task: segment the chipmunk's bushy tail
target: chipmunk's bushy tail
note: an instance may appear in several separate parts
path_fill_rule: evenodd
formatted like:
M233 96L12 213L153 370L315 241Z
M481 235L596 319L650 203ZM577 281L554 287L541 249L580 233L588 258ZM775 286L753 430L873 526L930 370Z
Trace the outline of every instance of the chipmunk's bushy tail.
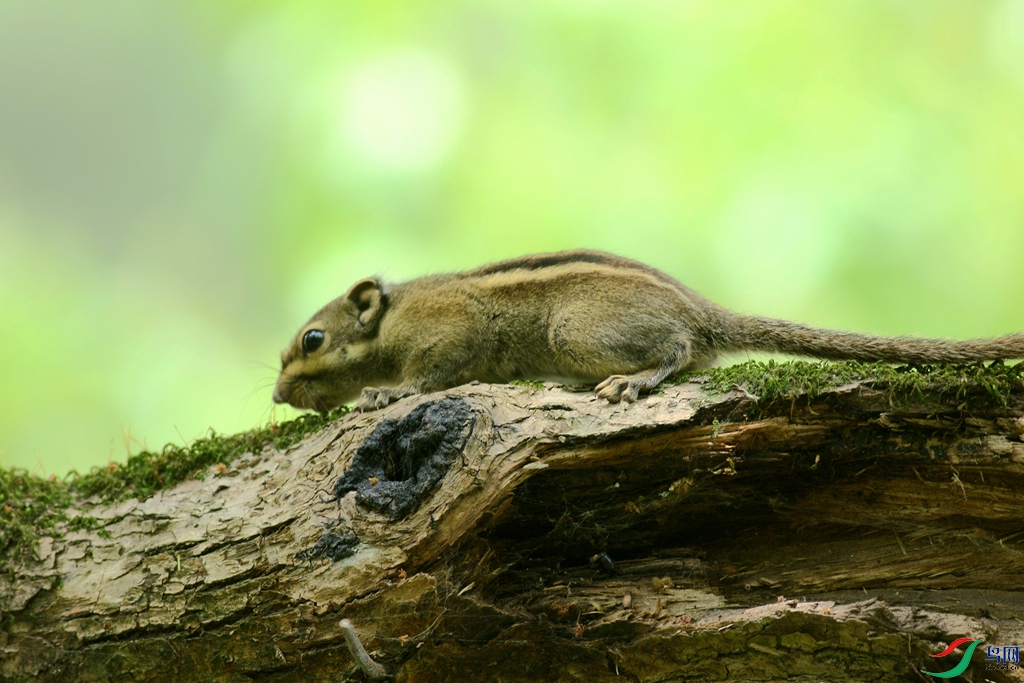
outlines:
M898 337L885 337L819 328L783 320L753 316L735 316L726 321L727 341L722 351L767 351L833 360L877 361L918 364L933 363L963 363L994 360L1024 359L1024 334L1018 333L995 338L987 338L959 341L902 336Z

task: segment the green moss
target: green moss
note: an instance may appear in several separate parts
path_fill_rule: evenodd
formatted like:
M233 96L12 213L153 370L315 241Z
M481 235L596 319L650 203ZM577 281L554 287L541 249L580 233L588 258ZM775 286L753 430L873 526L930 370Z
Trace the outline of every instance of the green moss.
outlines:
M208 437L197 440L187 447L168 444L159 452L143 451L129 457L125 465L96 468L84 476L72 475L71 487L85 498L96 494L106 501L121 500L133 497L144 499L187 478L197 476L212 464L227 464L245 452L257 452L268 444L282 450L296 443L308 434L315 432L349 411L346 406L323 416L319 414L307 414L289 422L265 427L234 435L217 435L213 433Z
M509 383L510 385L527 387L537 391L544 389L544 382L540 380L514 380Z
M64 482L52 477L48 479L38 477L19 469L1 469L0 474L0 568L6 560L31 551L38 536L53 532L57 525L67 521L67 508L72 500L68 487Z
M228 463L245 452L258 452L267 444L281 450L295 444L308 434L321 430L331 421L347 413L350 409L342 407L326 415L308 414L286 423L271 425L239 434L227 436L212 434L187 446L166 445L159 453L144 451L130 456L124 465L112 464L102 468L96 467L86 474L70 473L63 481L54 477L42 478L18 469L0 469L0 571L5 570L8 560L27 557L39 537L58 534L63 530L102 530L100 521L90 516L69 516L68 509L73 502L96 495L104 502L114 502L134 497L144 499L187 478L201 476L210 465Z
M721 392L740 387L755 397L757 404L764 405L780 400L790 400L798 396L813 398L824 392L855 381L866 381L883 384L889 389L894 403L905 403L929 393L944 397L962 398L972 389L985 391L1002 405L1007 405L1011 395L1024 389L1024 364L1006 365L1002 363L955 365L913 366L895 366L882 363L790 361L778 363L770 359L766 362L754 361L692 374L687 377L706 376L705 388L713 392Z

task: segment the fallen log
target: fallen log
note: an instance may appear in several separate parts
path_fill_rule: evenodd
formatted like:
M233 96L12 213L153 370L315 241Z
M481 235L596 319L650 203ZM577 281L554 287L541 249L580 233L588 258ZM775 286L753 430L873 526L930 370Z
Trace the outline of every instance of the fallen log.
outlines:
M380 674L396 680L609 681L918 681L956 666L972 641L980 641L959 680L1021 681L1011 649L1024 643L1024 374L1013 366L899 369L849 364L747 364L669 385L631 405L607 405L587 391L553 384L473 385L407 399L378 412L342 415L288 448L258 447L149 495L111 501L70 487L67 518L96 520L86 525L57 524L9 563L0 578L0 678L15 681L213 681L368 680ZM346 643L346 633L366 647L369 666ZM933 658L957 638L970 639L945 657Z

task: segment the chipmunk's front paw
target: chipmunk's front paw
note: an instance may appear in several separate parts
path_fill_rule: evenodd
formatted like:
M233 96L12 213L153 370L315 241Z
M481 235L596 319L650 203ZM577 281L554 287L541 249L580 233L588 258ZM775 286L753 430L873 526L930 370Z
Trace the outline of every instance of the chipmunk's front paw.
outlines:
M630 382L630 378L622 375L613 375L595 387L596 396L600 399L605 399L610 403L617 403L624 400L628 403L632 403L637 399L638 393L638 388Z
M355 410L362 412L367 412L380 409L385 407L398 398L391 389L384 387L379 388L367 387L362 390L360 398L355 406Z

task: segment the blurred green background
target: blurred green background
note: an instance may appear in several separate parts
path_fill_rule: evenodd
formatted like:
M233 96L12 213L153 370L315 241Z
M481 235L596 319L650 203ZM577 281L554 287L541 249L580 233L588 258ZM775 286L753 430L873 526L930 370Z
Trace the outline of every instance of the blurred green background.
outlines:
M719 303L736 309L876 333L971 337L1024 329L1024 1L988 1L614 0L403 2L141 0L2 0L0 18L0 462L48 475L124 459L126 450L250 428L268 419L279 351L311 313L358 278L377 273L397 280L532 252L587 245L651 262Z

